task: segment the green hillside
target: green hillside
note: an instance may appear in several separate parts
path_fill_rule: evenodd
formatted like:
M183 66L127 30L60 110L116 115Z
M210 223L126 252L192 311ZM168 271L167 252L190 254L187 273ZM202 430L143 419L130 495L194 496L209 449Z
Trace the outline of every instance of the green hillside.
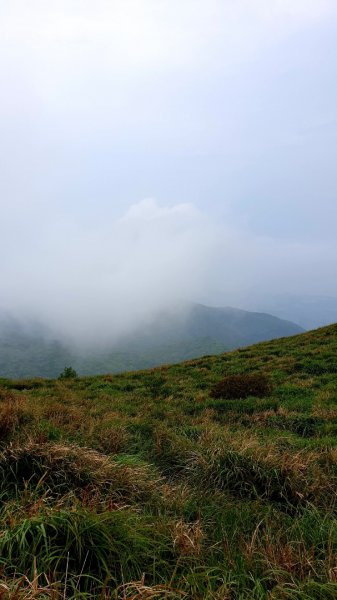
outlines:
M21 321L0 312L0 377L57 377L62 370L65 364L72 364L80 374L85 375L111 373L150 368L155 366L187 360L208 354L214 354L266 340L293 335L303 332L302 328L294 323L263 313L259 313L230 308L215 308L191 303L153 316L151 321L141 325L134 331L115 340L109 338L103 342L92 340L89 345L67 343L65 339L54 339L56 334L40 323Z
M53 380L0 380L1 477L0 598L62 598L230 600L337 600L337 324L312 332L264 343L227 353L140 372Z

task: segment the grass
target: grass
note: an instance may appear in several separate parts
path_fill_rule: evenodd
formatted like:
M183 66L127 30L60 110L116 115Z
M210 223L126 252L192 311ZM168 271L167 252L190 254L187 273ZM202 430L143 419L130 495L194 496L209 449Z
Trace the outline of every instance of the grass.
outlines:
M0 380L0 598L11 600L23 598L95 598L123 600L147 599L228 600L278 600L337 599L337 367L337 325L298 336L264 343L225 354L146 371L83 378ZM257 387L237 393L237 383L252 383L251 374ZM225 381L227 393L212 393ZM228 383L236 383L234 392L228 392Z

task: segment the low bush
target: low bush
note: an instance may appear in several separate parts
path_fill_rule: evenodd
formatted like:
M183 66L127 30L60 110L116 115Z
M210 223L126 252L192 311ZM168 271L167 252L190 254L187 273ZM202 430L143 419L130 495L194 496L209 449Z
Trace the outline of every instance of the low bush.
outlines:
M266 375L262 374L240 374L238 375L230 375L226 377L211 388L210 395L212 398L235 399L243 399L250 396L263 397L270 395L272 390L272 385Z

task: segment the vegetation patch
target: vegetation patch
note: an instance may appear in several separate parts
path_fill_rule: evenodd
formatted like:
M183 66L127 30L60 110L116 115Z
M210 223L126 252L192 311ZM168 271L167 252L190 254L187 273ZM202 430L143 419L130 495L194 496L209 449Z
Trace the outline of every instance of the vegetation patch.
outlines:
M68 592L68 577L73 587L75 581L78 592L88 592L93 596L102 591L102 585L96 582L104 582L104 586L111 587L124 578L128 580L137 580L146 572L151 579L155 556L160 562L166 554L167 561L170 543L168 535L157 531L147 519L139 517L129 509L99 513L87 510L67 511L48 511L32 518L26 518L0 535L0 565L7 575L21 572L32 578L36 568L62 582ZM35 565L32 560L32 556L39 557Z
M271 383L265 374L250 374L242 373L244 374L233 375L229 375L215 385L211 388L210 395L212 398L235 399L243 399L250 396L263 397L270 395L272 390L272 386Z
M315 417L302 415L303 416L290 416L290 417L283 415L275 415L268 417L266 423L268 426L282 429L291 431L297 434L302 437L311 437L319 434L320 428L324 422L323 420Z

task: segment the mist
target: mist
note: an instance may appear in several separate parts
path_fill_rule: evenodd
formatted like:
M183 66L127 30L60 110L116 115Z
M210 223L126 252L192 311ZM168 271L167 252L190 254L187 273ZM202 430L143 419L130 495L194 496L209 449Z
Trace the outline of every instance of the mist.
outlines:
M2 265L2 310L22 319L45 324L53 337L86 345L113 343L151 322L161 313L174 313L183 315L192 301L217 306L239 305L244 294L249 308L249 293L254 289L254 294L289 293L313 293L318 289L325 293L336 293L336 280L334 276L335 249L328 244L317 246L276 241L272 239L247 236L231 227L216 223L190 203L163 206L153 199L145 199L131 206L117 219L100 218L100 223L84 226L68 219L51 222L43 220L37 229L26 218L22 225L23 239L13 239L10 232L6 239L7 259Z
M89 3L76 0L26 3L20 0L0 5L0 82L3 92L0 99L0 202L1 216L0 267L1 283L0 310L24 321L45 324L52 337L83 345L114 343L152 321L158 314L187 311L192 301L215 306L265 307L261 298L279 294L337 297L337 182L334 169L337 149L337 83L331 74L337 71L337 9L334 0L263 1L188 0L184 2L145 0Z
M108 339L112 341L152 318L153 314L198 296L203 285L207 285L208 271L214 244L211 227L203 216L190 204L181 204L171 207L160 207L154 200L148 199L130 206L120 218L104 220L104 215L99 226L82 227L68 221L41 226L41 235L30 240L29 247L24 247L4 266L6 285L3 290L2 305L13 313L45 322L60 336L89 341Z

